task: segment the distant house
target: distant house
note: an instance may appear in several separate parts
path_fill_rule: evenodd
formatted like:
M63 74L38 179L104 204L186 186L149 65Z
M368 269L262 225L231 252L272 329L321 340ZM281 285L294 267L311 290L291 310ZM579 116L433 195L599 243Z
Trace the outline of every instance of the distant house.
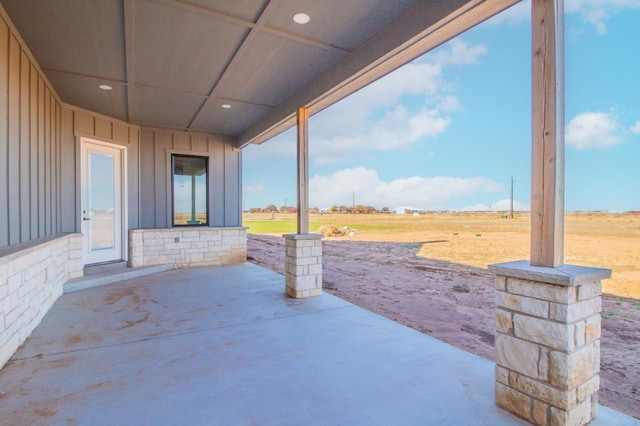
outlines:
M394 210L396 214L410 214L416 212L421 212L424 210L416 207L396 207Z

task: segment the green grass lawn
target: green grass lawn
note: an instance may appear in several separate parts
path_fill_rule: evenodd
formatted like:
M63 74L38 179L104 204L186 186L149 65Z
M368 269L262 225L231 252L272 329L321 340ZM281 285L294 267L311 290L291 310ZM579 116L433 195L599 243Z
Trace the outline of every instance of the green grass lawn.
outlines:
M242 225L249 228L247 232L251 234L274 234L297 233L297 220L269 219L271 220L244 220ZM339 218L339 220L318 222L320 221L311 221L309 224L309 231L313 233L317 231L322 225L331 225L339 227L346 226L360 230L387 231L406 231L408 227L406 224L393 225L371 224L356 223L352 224L343 218Z
M247 232L253 234L278 234L297 233L297 221L293 220L245 220L243 223L244 226L249 228ZM310 232L315 232L322 224L318 222L310 222L309 225Z

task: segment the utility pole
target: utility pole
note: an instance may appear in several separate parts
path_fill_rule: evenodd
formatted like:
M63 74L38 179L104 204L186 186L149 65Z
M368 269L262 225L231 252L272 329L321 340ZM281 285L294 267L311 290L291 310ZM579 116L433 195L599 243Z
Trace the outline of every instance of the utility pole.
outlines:
M355 213L355 192L353 192L352 195L352 203L353 213Z
M514 217L514 181L513 176L511 176L511 180L510 199L510 218L513 219Z

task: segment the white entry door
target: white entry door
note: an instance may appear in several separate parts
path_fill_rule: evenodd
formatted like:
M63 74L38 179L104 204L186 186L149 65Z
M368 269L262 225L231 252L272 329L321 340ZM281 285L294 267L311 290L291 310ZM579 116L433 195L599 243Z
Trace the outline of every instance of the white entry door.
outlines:
M123 259L123 237L124 207L123 192L124 182L123 167L125 151L115 146L104 144L83 139L81 143L81 170L82 180L81 207L81 216L83 239L83 260L85 265L119 260Z

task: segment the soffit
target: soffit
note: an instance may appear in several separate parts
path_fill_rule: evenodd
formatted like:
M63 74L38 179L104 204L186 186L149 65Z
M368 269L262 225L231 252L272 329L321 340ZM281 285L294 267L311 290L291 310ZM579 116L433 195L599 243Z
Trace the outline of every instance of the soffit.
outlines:
M275 107L291 96L316 77L319 73L342 57L343 53L338 51L306 44L297 40L286 39L270 33L265 33L255 40L247 50L245 55L237 60L235 72L231 73L217 91L217 95L222 98ZM270 54L260 55L266 51ZM259 56L261 60L256 61Z
M518 0L348 0L99 0L0 0L4 8L57 93L64 102L140 125L216 133L235 138L238 145L263 141L292 125L296 106L309 106L314 113L512 4ZM291 18L298 12L308 13L312 20L306 25L295 24ZM107 83L115 89L109 92L100 91L97 85Z
M354 50L398 16L400 12L411 6L414 0L398 0L394 1L382 0L353 0L337 2L333 1L326 2L315 0L292 0L280 2L277 6L274 14L267 23L267 27L317 41L349 51ZM291 11L303 11L313 17L307 25L297 25L291 18Z
M121 2L76 0L4 1L2 3L41 67L50 70L102 78L110 80L125 81L126 75L125 67L124 42L123 7Z
M48 79L54 88L65 87L73 87L73 90L68 90L65 94L64 102L71 105L80 106L89 110L98 112L104 115L118 119L123 121L127 121L127 88L125 83L121 82L110 82L112 89L111 91L96 90L99 85L104 83L104 79L79 75L71 75L67 73L50 70L47 74Z
M171 4L137 1L135 15L135 84L207 96L223 72L228 61L238 49L249 32L248 27L214 19L205 14Z

